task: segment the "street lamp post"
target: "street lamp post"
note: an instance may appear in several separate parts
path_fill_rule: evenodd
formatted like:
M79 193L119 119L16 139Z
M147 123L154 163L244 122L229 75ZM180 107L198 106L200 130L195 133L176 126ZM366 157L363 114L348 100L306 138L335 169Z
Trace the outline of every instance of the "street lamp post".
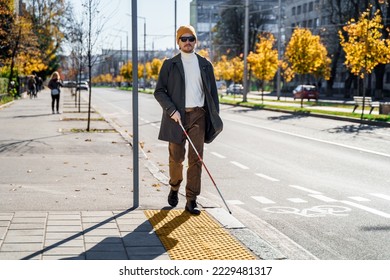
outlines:
M132 101L133 117L133 207L138 209L139 205L139 145L138 112L138 76L133 74L133 87L132 94L133 98ZM136 15L132 19L132 64L133 62L132 69L133 73L137 73L138 63L138 41L137 37L138 33L137 26L137 0L132 0L131 10L133 15Z
M277 40L278 58L278 62L280 61L281 57L281 0L279 0L278 3L278 35ZM279 64L277 71L277 100L280 100L281 88L280 89L281 77L281 71L280 66Z
M174 5L174 51L175 55L177 51L176 33L177 27L177 0L175 0Z
M245 0L245 24L244 29L245 27L244 44L244 70L243 85L244 89L243 96L243 102L247 102L248 86L248 74L247 63L247 59L249 44L249 0Z
M255 11L250 12L250 14L258 13L262 13L266 11L271 10L278 8L278 28L277 41L278 61L280 60L281 54L280 55L281 49L281 0L277 0L279 1L279 5L277 6L271 7L273 8L263 10ZM280 97L280 87L281 77L280 68L278 65L277 76L277 98L279 101Z
M117 29L115 29L115 30L126 33L126 63L128 63L129 59L128 50L129 52L128 45L129 42L128 37L128 31Z
M144 20L144 30L143 34L144 40L144 52L143 59L144 67L143 76L144 82L144 86L145 88L146 74L146 42L146 17L138 16L136 16L136 18L140 18ZM128 13L125 14L131 17L132 17L132 15ZM138 50L138 45L137 48Z
M147 18L138 16L138 18L142 18L144 21L144 49L143 62L144 66L143 73L143 84L144 90L146 87L146 19Z

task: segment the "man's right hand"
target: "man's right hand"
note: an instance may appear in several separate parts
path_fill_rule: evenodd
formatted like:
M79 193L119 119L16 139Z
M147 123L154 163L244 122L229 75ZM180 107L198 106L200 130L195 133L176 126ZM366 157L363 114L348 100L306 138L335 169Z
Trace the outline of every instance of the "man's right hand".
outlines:
M176 111L171 117L175 122L180 122L181 120L181 116L179 112L180 111Z

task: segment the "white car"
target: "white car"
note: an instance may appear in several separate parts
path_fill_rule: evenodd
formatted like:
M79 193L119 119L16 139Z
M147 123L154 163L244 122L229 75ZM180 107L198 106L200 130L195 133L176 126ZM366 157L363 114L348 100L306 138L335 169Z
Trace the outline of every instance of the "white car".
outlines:
M243 91L244 89L242 84L233 84L229 85L229 86L226 91L227 94L243 94Z
M89 90L89 86L87 82L85 81L81 82L80 81L77 85L76 90Z

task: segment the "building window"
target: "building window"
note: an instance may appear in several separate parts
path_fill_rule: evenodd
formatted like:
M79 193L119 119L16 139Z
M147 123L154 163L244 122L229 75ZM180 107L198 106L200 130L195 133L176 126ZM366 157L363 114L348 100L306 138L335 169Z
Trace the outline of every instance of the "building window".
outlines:
M310 28L314 28L313 24L313 20L311 19L309 20L308 21L308 26L306 27Z
M296 13L296 7L293 7L292 10L292 15L295 15Z
M306 3L304 4L303 5L303 13L307 13L307 3Z
M315 3L311 2L309 4L309 12L312 12L314 9L314 4Z
M303 7L299 6L297 8L297 15L300 15L301 13L302 8Z

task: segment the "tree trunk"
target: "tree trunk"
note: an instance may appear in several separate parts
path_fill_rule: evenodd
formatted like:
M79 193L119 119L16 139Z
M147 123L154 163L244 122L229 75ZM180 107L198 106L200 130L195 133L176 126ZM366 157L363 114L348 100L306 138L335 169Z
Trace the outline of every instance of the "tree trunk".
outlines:
M379 99L380 100L384 98L383 93L383 88L385 71L386 65L384 64L380 64L374 69L375 77L375 99Z
M7 91L9 94L11 87L11 82L13 78L14 67L15 63L15 59L19 45L20 40L21 36L21 27L20 25L19 29L17 38L16 38L14 47L12 51L11 59L10 72L8 83L8 87Z

